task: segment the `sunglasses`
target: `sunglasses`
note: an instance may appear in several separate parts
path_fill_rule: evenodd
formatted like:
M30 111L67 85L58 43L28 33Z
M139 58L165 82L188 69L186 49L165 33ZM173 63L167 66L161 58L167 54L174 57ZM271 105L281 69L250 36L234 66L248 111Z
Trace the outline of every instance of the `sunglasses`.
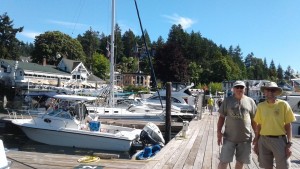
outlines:
M276 92L276 89L264 89L269 92L274 92L272 93Z
M235 86L236 89L244 89L244 86Z

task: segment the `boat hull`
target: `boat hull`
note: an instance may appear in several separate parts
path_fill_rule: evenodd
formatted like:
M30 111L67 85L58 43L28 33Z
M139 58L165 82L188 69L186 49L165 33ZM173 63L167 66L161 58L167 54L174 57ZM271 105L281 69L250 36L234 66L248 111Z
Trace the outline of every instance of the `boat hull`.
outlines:
M95 149L107 150L116 151L126 151L130 150L132 141L131 140L123 139L119 139L115 138L89 134L75 133L64 131L59 131L43 129L20 126L22 130L26 135L28 137L32 140L42 143L52 145L72 147L82 148Z

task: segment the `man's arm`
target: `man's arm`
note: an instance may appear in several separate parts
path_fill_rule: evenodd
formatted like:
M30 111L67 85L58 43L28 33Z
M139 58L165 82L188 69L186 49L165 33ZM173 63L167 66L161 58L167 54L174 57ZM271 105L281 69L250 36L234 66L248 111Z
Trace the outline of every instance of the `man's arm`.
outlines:
M293 141L290 139L292 139L292 135L291 130L292 132L292 127L291 123L287 123L287 125L286 123L284 127L286 132L287 137L287 141L289 142Z
M254 132L256 131L257 127L257 123L252 119L251 120L251 125ZM256 137L256 132L255 135Z
M260 136L261 124L256 124L256 128L254 128L255 136L255 137L252 144L254 145L254 152L258 155L259 154L258 147L258 140ZM253 128L253 125L252 126Z
M290 157L292 153L291 150L292 142L291 138L292 140L292 134L291 130L292 132L292 127L291 123L287 123L286 125L285 123L284 129L285 127L287 138L287 142L288 142L286 147L286 151L285 149L287 157Z
M224 144L222 142L223 133L222 132L222 128L224 124L225 120L225 117L223 115L219 115L219 117L217 125L217 136L218 140L216 141L218 141L218 145Z

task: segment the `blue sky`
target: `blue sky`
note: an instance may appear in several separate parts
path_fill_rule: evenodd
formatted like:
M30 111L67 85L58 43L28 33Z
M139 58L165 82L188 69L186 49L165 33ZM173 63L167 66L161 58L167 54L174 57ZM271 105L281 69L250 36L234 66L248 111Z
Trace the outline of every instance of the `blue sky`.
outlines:
M300 12L299 8L300 4L300 0L288 0L286 1L278 0L193 0L137 0L143 26L148 32L152 41L156 41L160 35L167 41L168 34L172 25L180 23L187 32L200 32L202 36L212 40L218 45L221 45L227 48L231 45L235 47L239 45L243 53L244 57L252 51L255 57L267 59L268 65L273 60L276 66L281 65L284 70L289 66L299 72L300 48ZM108 35L111 29L111 0L0 0L0 14L7 12L9 16L13 21L15 27L25 26L23 32L18 34L17 38L25 42L34 42L34 36L38 35L47 31L60 31L69 35L75 38L78 34L82 34L91 28L96 31L102 32ZM141 35L138 19L135 8L134 0L116 0L116 21L121 28L122 33L130 29L137 35Z

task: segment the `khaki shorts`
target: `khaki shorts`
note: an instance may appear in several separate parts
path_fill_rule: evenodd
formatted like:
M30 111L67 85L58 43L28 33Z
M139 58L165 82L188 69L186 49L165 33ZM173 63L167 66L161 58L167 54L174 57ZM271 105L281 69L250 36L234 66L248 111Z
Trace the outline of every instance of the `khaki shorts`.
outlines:
M259 153L259 163L260 167L267 168L273 168L273 160L275 157L276 167L276 168L283 169L288 169L290 166L290 158L286 158L285 148L286 146L287 140L285 136L282 137L280 136L276 138L274 137L260 136L260 137L258 141Z
M238 161L245 164L250 164L251 160L251 142L247 142L237 143L232 142L225 139L223 141L223 145L221 151L220 157L220 161L224 163L229 163L233 161L233 158L235 152L236 161Z

